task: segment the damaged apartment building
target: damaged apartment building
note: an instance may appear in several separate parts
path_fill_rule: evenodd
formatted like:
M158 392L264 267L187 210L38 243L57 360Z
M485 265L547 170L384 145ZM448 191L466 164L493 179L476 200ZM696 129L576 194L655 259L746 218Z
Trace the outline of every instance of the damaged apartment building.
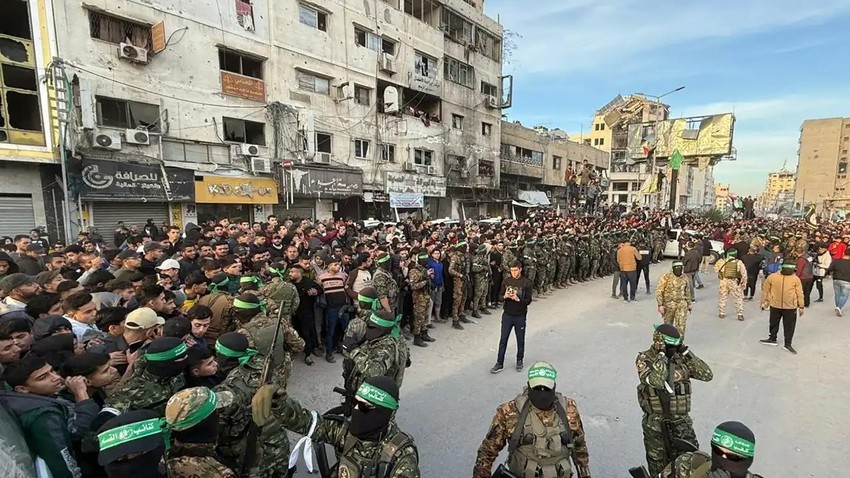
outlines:
M457 216L461 200L498 187L501 111L509 95L502 86L502 26L484 14L481 0L366 0L362 2L279 0L217 0L183 3L179 9L170 1L87 0L80 2L44 2L40 0L8 0L0 24L3 102L0 106L0 164L3 168L0 210L27 204L29 216L1 230L6 235L51 222L56 233L62 220L63 183L67 183L69 231L93 226L108 240L118 221L141 227L146 222L181 224L219 219L264 220L269 215L315 218L389 216L392 196L403 211L406 205L426 217ZM49 70L51 82L34 81Z

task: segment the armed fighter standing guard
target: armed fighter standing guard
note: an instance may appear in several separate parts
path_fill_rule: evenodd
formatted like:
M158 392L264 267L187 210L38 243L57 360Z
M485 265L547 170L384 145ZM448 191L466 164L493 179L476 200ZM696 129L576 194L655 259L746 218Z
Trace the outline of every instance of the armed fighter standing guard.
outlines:
M653 344L649 349L638 354L636 361L637 370L640 382L637 388L638 400L643 413L642 425L648 466L651 477L657 476L666 465L674 461L680 454L696 450L698 446L692 420L689 415L691 407L691 378L707 382L712 380L713 374L708 365L692 353L682 342L679 331L671 324L661 324L655 328Z
M498 406L489 430L478 451L472 478L490 478L493 464L507 443L509 451L507 465L500 465L491 478L568 478L573 476L573 465L579 478L590 478L589 457L582 423L575 401L556 392L557 371L547 362L537 362L529 368L527 386L520 396Z
M660 278L656 290L656 298L658 307L658 311L662 316L665 323L674 325L678 330L682 338L684 338L687 316L688 313L692 310L690 289L687 278L683 275L683 265L682 261L674 261L672 264L672 271L665 274Z
M718 425L714 430L711 441L711 455L701 451L690 452L679 456L675 461L666 468L662 474L662 478L762 478L761 476L750 472L749 469L754 461L755 443L754 433L744 424L734 421L728 421Z
M737 249L730 249L727 253L727 257L718 261L715 265L719 280L719 298L718 302L719 318L723 319L726 315L726 306L729 294L734 298L738 321L744 321L743 308L743 289L747 282L747 272L743 262L737 259Z

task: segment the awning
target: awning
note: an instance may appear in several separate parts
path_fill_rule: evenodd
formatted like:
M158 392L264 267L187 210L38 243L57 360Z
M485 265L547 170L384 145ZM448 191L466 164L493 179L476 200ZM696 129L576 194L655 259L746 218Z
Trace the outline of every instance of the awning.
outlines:
M512 204L512 205L521 207L526 208L534 208L538 207L538 205L520 201L514 200L513 199Z
M551 203L545 193L541 191L536 191L520 190L517 194L518 201L528 203L534 205L531 207L540 206L550 206Z

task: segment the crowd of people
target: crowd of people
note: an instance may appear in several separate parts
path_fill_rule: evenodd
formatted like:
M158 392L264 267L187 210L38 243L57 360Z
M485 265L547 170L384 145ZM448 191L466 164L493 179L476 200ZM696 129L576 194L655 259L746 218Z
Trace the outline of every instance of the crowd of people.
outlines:
M288 476L290 447L284 428L333 445L341 458L332 476L419 477L417 453L411 437L399 430L394 419L405 370L412 365L410 346L425 349L444 334L462 334L465 326L498 308L503 309L500 344L492 374L502 371L511 331L517 338L516 370L523 371L525 321L530 302L574 284L612 275L612 297L635 302L640 274L650 294L649 265L661 261L673 227L688 231L678 236L680 257L656 289L659 311L673 328L656 334L684 358L685 318L710 262L711 240L724 241L724 256L715 269L728 284L721 286L720 317L725 316L723 289L737 301L754 298L759 274L769 280L773 272L790 270L801 282L800 311L809 306L813 289L822 302L824 277L832 275L838 316L850 295L849 232L837 223L821 224L817 230L802 221L756 219L721 223L697 215L637 208L603 217L565 217L548 210L517 220L434 223L412 219L367 227L363 221L266 218L264 222L220 220L198 225L158 227L151 221L141 227L119 224L111 241L82 232L72 244L51 241L37 230L3 240L0 262L0 356L4 391L0 392L0 421L20 454L14 457L23 477L46 471L53 477L104 477L163 476L162 461L169 476ZM345 405L325 416L304 409L284 392L295 359L311 365L316 358L342 363ZM538 363L529 368L528 405L548 413L545 426L555 426L561 414L584 443L574 403L554 393L555 370L547 363ZM791 349L792 321L782 283L760 300L771 309L769 344L775 344L780 320L784 320L786 349ZM480 452L474 476L487 476L499 449L510 442L525 402L504 409L514 426L498 430L504 440L489 439ZM530 476L544 462L514 459L510 471L517 476ZM580 478L589 477L586 448L576 464ZM528 456L535 454L535 445L516 444ZM653 473L667 464L653 454ZM729 457L747 447L724 447ZM373 469L376 461L383 463L380 475ZM553 475L566 476L560 463ZM733 257L741 259L726 271Z

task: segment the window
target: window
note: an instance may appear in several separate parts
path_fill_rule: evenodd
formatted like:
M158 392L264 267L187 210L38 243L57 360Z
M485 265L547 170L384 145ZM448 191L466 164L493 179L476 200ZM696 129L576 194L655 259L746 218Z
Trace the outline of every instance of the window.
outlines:
M598 123L594 125L594 130L599 131L604 131L605 127L605 124L603 123Z
M231 51L223 49L219 49L219 61L221 70L259 79L263 79L263 61L258 59L253 58Z
M159 107L154 105L124 100L100 97L96 98L96 108L98 124L102 126L129 129L144 128L151 132L160 133L160 114Z
M838 164L838 174L846 174L847 172L847 164L846 162L842 162Z
M391 144L379 144L380 158L381 161L386 162L395 163L395 145Z
M361 27L355 25L355 43L360 46L365 47L374 51L377 52L381 51L382 47L382 41L381 37Z
M552 169L556 170L560 170L561 168L562 158L558 156L553 156L552 159Z
M463 130L463 125L464 117L460 115L454 114L452 114L452 128L460 130Z
M297 70L296 72L298 84L298 88L305 91L327 95L329 94L329 80L326 78L317 76L313 74Z
M499 39L494 35L477 26L475 28L475 46L478 51L485 56L495 61L499 61L501 54L501 47Z
M389 39L385 37L381 37L381 46L382 52L386 53L390 55L395 55L396 43L394 40Z
M602 146L605 144L605 139L603 138L599 138L599 145Z
M303 24L307 25L322 31L327 31L327 24L328 14L315 8L303 4L299 4L299 21Z
M34 58L27 53L27 44L32 44L27 2L4 2L0 8L0 34L4 35L0 40L0 143L8 142L26 145L45 145L45 140L39 102L37 69Z
M224 130L224 140L233 142L254 144L261 145L265 145L265 139L264 130L265 124L257 122L224 117L222 119Z
M368 140L358 139L353 140L354 146L354 154L355 158L360 159L370 159L370 143Z
M473 89L474 81L474 71L473 67L450 57L446 57L444 62L445 64L445 76L447 80Z
M498 97L498 87L494 85L488 83L482 80L480 86L481 93L491 96Z
M466 45L472 45L474 41L473 37L474 33L473 24L458 14L444 7L442 18L442 29L445 35L454 41Z
M327 133L316 132L315 135L316 152L332 154L332 135Z
M492 124L484 122L482 122L482 133L481 131L482 136L491 136L492 130Z
M150 50L152 46L150 26L140 23L120 18L89 10L88 13L89 19L90 37L116 44L128 42L135 46L145 48Z
M599 144L599 138L594 138L593 140L593 144L594 146L598 146Z
M359 105L368 106L370 105L370 98L371 94L370 89L359 85L355 85L354 90L354 102Z
M614 182L613 181L611 190L614 191L628 191L629 186L629 182Z
M418 166L431 166L432 164L433 151L421 149L414 149L414 164Z
M435 78L437 74L437 59L416 51L415 54L415 71L420 75L429 78Z

